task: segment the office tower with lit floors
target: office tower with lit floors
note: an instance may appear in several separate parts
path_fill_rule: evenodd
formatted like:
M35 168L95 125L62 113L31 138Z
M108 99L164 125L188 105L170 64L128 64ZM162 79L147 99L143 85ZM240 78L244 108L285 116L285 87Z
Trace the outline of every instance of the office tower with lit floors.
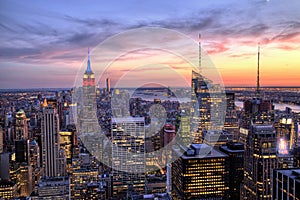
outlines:
M234 141L238 141L239 127L239 121L237 113L235 107L235 94L233 93L226 92L226 99L227 105L225 119L224 126L224 130L232 134L233 135L233 139Z
M256 97L244 102L244 114L242 118L241 130L241 137L245 145L244 164L244 182L241 191L242 199L257 200L263 199L270 200L272 197L272 187L273 169L278 168L277 147L277 141L276 132L274 126L274 116L272 103L268 100L264 100L260 97L259 70L259 64L260 52L258 46L258 65Z
M196 116L198 121L198 129L196 133L192 133L192 137L194 138L194 143L203 143L202 136L205 131L215 130L213 131L220 131L223 129L222 118L222 114L224 105L223 103L225 99L222 98L222 91L220 85L214 83L210 80L206 78L199 73L192 71L192 99L196 105L191 106L197 110L192 111L192 116Z
M112 131L111 135L112 141L112 164L113 184L113 197L118 198L131 198L135 195L145 194L145 167L146 162L145 155L145 121L143 117L128 117L126 118L112 118Z
M271 185L273 169L278 168L278 162L276 150L276 145L277 143L275 130L272 124L253 124L250 129L245 150L244 161L244 186L242 190L243 199L255 200L256 199L271 199Z
M214 199L228 199L229 195L229 173L228 156L225 154L203 143L204 144L192 144L190 148L185 148L186 151L182 156L181 153L180 147L175 147L173 151L179 155L181 155L177 160L172 163L172 198L176 200L201 199L205 200Z

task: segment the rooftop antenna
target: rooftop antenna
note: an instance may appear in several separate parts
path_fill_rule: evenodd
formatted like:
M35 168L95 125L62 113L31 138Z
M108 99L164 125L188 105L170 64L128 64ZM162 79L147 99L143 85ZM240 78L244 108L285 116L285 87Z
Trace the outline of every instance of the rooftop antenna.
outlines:
M257 83L256 94L257 98L260 98L260 76L259 78L260 74L259 75L260 71L260 43L258 43L258 59L257 74Z

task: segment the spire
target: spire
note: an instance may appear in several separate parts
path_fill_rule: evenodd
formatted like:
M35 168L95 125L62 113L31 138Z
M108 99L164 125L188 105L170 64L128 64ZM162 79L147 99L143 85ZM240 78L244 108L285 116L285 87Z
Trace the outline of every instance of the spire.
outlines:
M44 108L48 106L47 99L45 98L42 104L43 109Z
M259 75L260 71L260 45L258 42L258 59L257 74L257 85L256 94L257 98L260 98L260 76L259 78L260 74Z
M199 67L198 65L199 69L199 73L201 74L201 33L199 33L199 39L198 37L199 41L198 40L199 44L199 59L198 57L199 61Z
M90 50L88 47L88 55L87 68L85 73L89 74L93 73L91 68L90 59Z

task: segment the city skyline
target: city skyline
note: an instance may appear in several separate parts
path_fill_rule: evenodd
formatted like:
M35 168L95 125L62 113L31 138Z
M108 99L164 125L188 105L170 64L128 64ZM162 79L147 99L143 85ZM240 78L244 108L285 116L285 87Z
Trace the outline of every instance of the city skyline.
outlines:
M256 85L257 44L260 43L261 49L261 86L299 86L299 70L298 53L300 37L299 30L300 26L298 9L300 2L292 0L287 3L277 0L261 0L240 2L228 0L220 2L213 1L200 3L196 1L182 2L164 2L152 1L139 4L135 1L110 3L103 1L99 2L79 3L70 5L67 1L63 1L58 4L48 1L42 3L34 1L24 3L15 1L2 1L0 6L1 14L1 38L0 59L1 67L0 84L1 88L28 88L51 87L72 87L81 65L85 65L88 46L92 50L101 42L114 35L131 29L151 26L171 29L182 33L198 41L198 33L202 34L202 46L216 67L222 78L225 86L252 86ZM124 66L128 59L120 59L120 70L127 70ZM160 70L159 66L150 67L146 70L153 71ZM100 66L93 66L93 56L91 61L93 70ZM179 63L176 67L185 67ZM125 41L119 45L127 45ZM128 56L141 56L136 54Z

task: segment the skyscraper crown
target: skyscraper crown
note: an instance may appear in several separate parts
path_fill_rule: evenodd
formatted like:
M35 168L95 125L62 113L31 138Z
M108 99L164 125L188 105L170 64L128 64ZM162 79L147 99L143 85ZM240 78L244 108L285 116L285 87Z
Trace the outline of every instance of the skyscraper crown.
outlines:
M88 55L87 68L85 72L87 74L92 74L93 72L91 68L90 59L90 51L88 48Z

